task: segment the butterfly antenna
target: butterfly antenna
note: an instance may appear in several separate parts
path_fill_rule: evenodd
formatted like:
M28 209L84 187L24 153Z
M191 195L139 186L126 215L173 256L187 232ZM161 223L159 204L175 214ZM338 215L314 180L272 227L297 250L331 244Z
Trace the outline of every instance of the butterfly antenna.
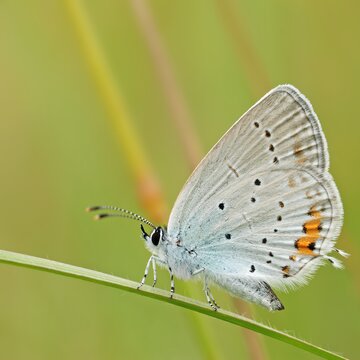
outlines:
M104 213L98 214L95 216L95 220L99 220L108 217L118 217L127 218L139 221L148 225L154 229L156 229L156 226L150 222L150 221L139 215L133 212L126 209L115 207L117 206L95 206L91 207L85 209L87 210L85 211L90 212L102 210L108 210L121 212L123 214L114 214Z

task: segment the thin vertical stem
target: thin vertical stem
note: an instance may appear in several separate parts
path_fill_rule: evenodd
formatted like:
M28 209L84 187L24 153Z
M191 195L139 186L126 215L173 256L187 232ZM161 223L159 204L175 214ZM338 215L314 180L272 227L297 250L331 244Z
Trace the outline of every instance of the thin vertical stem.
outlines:
M263 339L258 336L258 334L247 329L243 328L242 331L250 360L264 360L268 358ZM250 306L245 302L239 299L234 299L233 303L238 313L246 316L252 318L251 313L252 315L252 310Z
M114 81L114 77L98 42L93 28L82 0L67 0L65 3L78 36L80 42L92 77L95 82L100 97L108 114L108 118L115 130L119 145L121 146L137 184L138 194L138 198L153 220L160 223L165 221L167 213L167 208L160 187L159 183L150 165L143 147L142 147L121 94L117 85Z
M229 35L230 39L232 41L234 49L247 77L252 94L256 99L266 93L271 87L271 82L264 66L258 54L249 37L244 24L244 19L242 19L236 10L231 0L217 0L220 16L225 29Z
M148 47L156 72L158 76L164 92L172 118L178 129L177 133L183 146L191 170L198 164L202 157L199 142L191 125L191 117L190 112L186 104L185 97L178 83L169 57L156 25L154 18L148 5L145 0L131 0L131 4L137 21L142 34ZM264 79L263 72L257 73L261 67L260 64L251 48L251 43L245 41L245 37L239 37L235 40L239 40L246 45L241 49L249 52L245 61L245 67L250 73L249 79L254 92L260 92L260 88L257 84L268 86L268 81ZM243 331L249 354L251 359L256 360L265 359L266 357L263 344L256 334L244 329ZM250 312L250 307L245 303L239 300L234 301L235 306L238 310ZM227 6L225 16L232 16L232 14L228 14L229 9ZM232 29L236 33L242 34L236 29ZM234 18L229 19L234 23Z
M192 170L197 165L201 154L200 144L193 128L191 118L192 118L184 95L176 78L174 70L167 51L157 27L147 1L141 0L131 0L130 3L134 12L135 17L152 59L154 67L164 94L171 118L174 123L181 141L185 155Z
M145 152L134 128L132 124L130 116L117 86L113 80L110 67L108 65L104 54L99 44L83 3L81 0L66 0L68 10L77 32L92 76L94 80L101 98L107 111L109 119L116 131L117 138L125 154L133 174L138 184L138 196L141 202L154 220L163 222L167 213L164 198L157 180L146 157ZM202 320L195 314L191 314L195 331L203 352L206 359L215 359L219 358L218 353L213 342L210 339L209 333ZM189 130L186 125L182 124L183 117L178 118L180 130L185 133ZM178 109L183 107L176 100L176 91L171 97L173 101L173 105ZM188 156L196 152L196 148L192 148ZM190 144L192 140L186 143Z
M199 142L191 125L191 115L180 87L176 80L175 74L165 47L149 7L144 0L130 0L142 34L144 37L154 64L154 66L160 80L172 117L179 131L177 133L183 146L191 171L198 164L202 157ZM244 338L251 358L257 360L266 358L263 345L258 337L244 328ZM236 309L247 309L250 313L250 308L244 303L238 300L234 301ZM254 59L249 59L247 63L249 67ZM257 73L252 71L251 74Z

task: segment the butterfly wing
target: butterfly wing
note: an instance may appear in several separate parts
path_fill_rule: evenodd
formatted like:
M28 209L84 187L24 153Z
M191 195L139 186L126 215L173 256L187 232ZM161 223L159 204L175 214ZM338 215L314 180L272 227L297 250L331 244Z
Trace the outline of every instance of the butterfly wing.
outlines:
M327 171L329 164L326 141L317 118L309 102L293 86L283 85L272 90L239 119L214 147L195 170L185 185L176 202L170 217L168 228L169 238L190 249L195 249L201 263L215 279L220 277L253 279L259 282L263 280L271 285L298 284L304 282L331 250L342 225L342 204L334 182Z
M225 276L263 280L274 286L302 284L312 274L325 258L333 260L326 255L332 248L342 226L342 207L339 195L333 180L329 174L320 172L317 168L307 167L298 169L282 168L254 172L237 183L233 183L212 197L213 207L208 206L204 208L200 218L207 219L198 224L196 222L185 236L193 236L201 238L195 245L198 258L203 267L212 273L212 277ZM218 207L218 203L224 203L223 210ZM201 234L207 234L203 239Z
M265 168L269 169L281 166L293 167L310 165L318 168L322 171L327 171L329 164L327 145L318 119L309 102L297 89L290 85L280 85L268 93L251 108L236 122L203 159L188 180L178 197L171 213L168 226L170 232L179 238L183 236L184 223L193 218L215 193L249 173L254 169Z

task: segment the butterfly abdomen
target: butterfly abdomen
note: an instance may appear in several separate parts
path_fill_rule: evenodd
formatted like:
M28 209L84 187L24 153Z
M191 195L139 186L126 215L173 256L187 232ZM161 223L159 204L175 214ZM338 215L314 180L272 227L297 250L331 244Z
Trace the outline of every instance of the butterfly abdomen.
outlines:
M271 288L265 281L255 281L250 278L244 278L215 276L213 281L237 297L240 297L245 300L255 303L264 307L271 311L282 310L284 309L284 306Z

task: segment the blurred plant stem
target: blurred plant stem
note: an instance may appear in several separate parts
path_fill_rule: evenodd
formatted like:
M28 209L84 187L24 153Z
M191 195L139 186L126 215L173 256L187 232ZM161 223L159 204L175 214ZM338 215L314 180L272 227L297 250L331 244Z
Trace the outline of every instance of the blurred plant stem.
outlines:
M236 10L234 2L231 0L217 0L219 12L224 28L228 34L241 66L244 70L244 75L247 77L252 96L257 99L265 94L272 86L271 82L265 69L261 59L258 55L256 50L249 37L249 35L244 24L244 18L241 18L238 11Z
M243 328L242 330L245 342L250 359L255 360L264 360L268 358L267 352L262 339L257 333L247 329L248 328ZM233 304L238 313L253 319L253 312L251 306L247 303L239 299L233 298Z
M68 0L66 2L68 10L75 27L85 55L85 59L89 66L91 75L93 77L102 100L107 111L113 127L115 128L119 142L138 185L138 196L141 203L154 221L158 223L162 223L166 222L167 214L164 197L161 191L159 183L146 157L144 149L138 136L132 124L130 116L123 101L121 94L117 86L112 79L114 78L108 65L102 50L99 44L84 5L81 0L74 1ZM194 329L200 345L199 347L206 359L219 359L220 355L216 348L216 342L211 340L209 330L201 319L195 315L191 316ZM171 98L176 99L176 92ZM180 131L187 131L186 127Z
M99 45L82 0L67 0L65 3L76 31L84 53L86 61L89 67L91 75L96 83L96 87L106 110L108 114L108 118L116 132L117 139L120 145L137 184L138 196L141 203L154 222L161 223L166 222L168 212L157 177L151 167L143 147L142 147L119 89L113 80L111 70Z
M276 330L252 320L227 311L214 311L206 304L175 294L174 298L170 300L169 292L144 285L141 290L137 290L138 283L112 275L55 261L3 250L0 250L0 263L4 263L43 271L99 284L119 289L139 295L155 299L213 317L233 324L251 329L255 331L292 345L314 354L321 356L327 359L344 359L344 358L324 349L318 347L295 337Z
M170 119L173 121L182 145L187 161L190 166L191 170L197 165L201 156L200 144L194 130L192 124L190 111L187 105L186 99L176 78L176 76L165 45L158 30L149 6L148 2L143 0L129 0L134 12L135 17L152 59L155 71L159 79L170 115Z
M174 70L159 30L158 30L151 10L147 2L143 0L130 0L131 4L142 35L149 50L155 71L159 79L171 116L176 128L176 136L178 136L183 147L190 170L192 171L202 159L201 147L191 122L192 117L180 85L178 84ZM245 342L248 350L249 356L252 360L263 360L267 358L262 341L256 334L243 328ZM251 308L245 303L240 300L234 300L235 308L241 313L251 313ZM249 81L254 86L260 82L261 74L259 74L259 78L250 77ZM248 59L245 63L251 66L252 59ZM246 42L243 36L240 40L244 43ZM249 42L247 48L251 47Z

